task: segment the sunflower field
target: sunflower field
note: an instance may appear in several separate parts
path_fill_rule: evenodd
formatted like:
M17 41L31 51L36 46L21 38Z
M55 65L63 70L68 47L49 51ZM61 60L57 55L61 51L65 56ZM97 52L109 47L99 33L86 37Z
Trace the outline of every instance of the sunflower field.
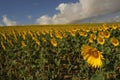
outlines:
M16 26L4 27L0 27L0 80L120 80L120 24L108 24L102 23L100 24L90 24L68 25L40 25Z

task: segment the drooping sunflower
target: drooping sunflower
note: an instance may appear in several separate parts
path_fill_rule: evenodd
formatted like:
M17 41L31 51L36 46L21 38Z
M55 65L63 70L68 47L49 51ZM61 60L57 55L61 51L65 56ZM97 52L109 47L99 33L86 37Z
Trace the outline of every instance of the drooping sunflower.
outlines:
M86 60L86 62L94 68L98 68L102 66L102 58L103 60L102 52L98 51L97 49L87 45L83 45L81 49L81 53L82 55L84 60Z
M110 41L114 46L118 46L119 44L118 38L117 40L114 36L113 38L110 39Z

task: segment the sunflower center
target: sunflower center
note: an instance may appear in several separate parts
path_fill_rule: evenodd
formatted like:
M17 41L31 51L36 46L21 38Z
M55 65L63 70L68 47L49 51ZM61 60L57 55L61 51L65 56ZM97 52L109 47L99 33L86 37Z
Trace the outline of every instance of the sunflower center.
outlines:
M111 41L115 44L117 44L117 40L115 40Z
M103 39L101 38L98 39L100 40L98 41L103 42Z
M99 55L98 51L92 51L91 54L94 58L98 58L99 56Z

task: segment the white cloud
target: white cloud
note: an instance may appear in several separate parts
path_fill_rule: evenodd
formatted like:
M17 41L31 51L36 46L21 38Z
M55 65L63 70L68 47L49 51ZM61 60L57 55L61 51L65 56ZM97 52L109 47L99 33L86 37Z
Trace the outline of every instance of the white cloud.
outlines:
M32 16L27 16L27 17L29 20L32 19Z
M15 22L17 21L12 21L10 18L9 20L5 14L3 17L3 20L2 20L5 26L10 26L18 24Z
M42 24L51 24L52 22L52 21L51 17L50 17L46 15L43 16L37 19L37 23Z
M38 24L61 24L68 23L75 20L79 20L90 17L95 16L102 15L106 14L120 11L120 0L79 0L79 2L73 3L63 3L59 4L57 8L55 9L59 11L59 13L58 14L54 14L52 17L44 15L38 18L36 21Z

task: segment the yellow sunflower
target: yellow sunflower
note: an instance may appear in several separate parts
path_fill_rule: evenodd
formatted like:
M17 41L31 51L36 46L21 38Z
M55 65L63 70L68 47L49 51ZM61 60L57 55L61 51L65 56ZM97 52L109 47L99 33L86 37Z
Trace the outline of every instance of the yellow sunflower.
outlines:
M97 43L103 45L105 43L105 39L101 37L98 37L97 39Z
M96 40L96 34L90 34L90 38L92 38L92 39Z
M113 39L112 37L110 41L114 46L118 46L119 44L118 38L117 40L114 36Z
M106 31L104 31L103 34L105 38L109 38L110 36L110 32Z
M4 50L6 49L6 48L3 42L1 40L1 45Z
M62 39L63 37L61 33L62 32L56 31L55 35L57 39L58 38Z
M70 31L70 32L73 37L77 36L76 35L76 32L73 30Z
M42 40L43 42L47 42L47 41L43 36Z
M79 33L80 36L87 37L88 36L87 32L81 31Z
M55 48L57 46L57 42L55 38L54 38L52 40L51 38L51 43Z
M23 47L27 46L24 41L21 41L22 47Z
M93 38L90 37L89 39L89 43L93 43Z
M116 30L117 28L117 26L113 25L112 24L112 29Z
M81 53L82 55L84 60L86 60L86 62L94 68L98 68L102 66L102 58L103 60L102 52L98 51L97 49L87 45L83 45L81 49Z
M100 31L98 34L99 37L104 38L104 34L103 31Z

